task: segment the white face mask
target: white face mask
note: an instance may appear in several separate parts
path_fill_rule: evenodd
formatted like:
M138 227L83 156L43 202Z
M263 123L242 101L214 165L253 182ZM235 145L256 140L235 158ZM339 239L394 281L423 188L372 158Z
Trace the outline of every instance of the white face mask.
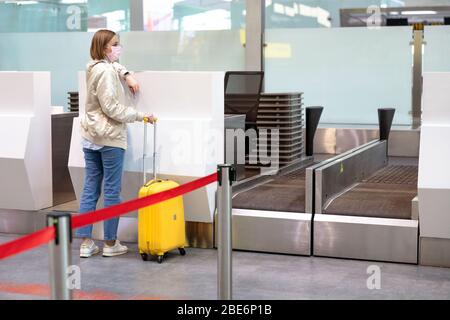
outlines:
M108 59L112 62L119 60L121 54L122 48L122 47L118 45L119 46L113 46L111 47L112 51L111 52L107 54Z

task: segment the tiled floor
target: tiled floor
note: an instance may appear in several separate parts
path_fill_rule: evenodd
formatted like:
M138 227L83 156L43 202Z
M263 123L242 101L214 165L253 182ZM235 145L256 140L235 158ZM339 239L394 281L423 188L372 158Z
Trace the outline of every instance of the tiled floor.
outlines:
M238 299L450 299L450 269L395 264L311 257L305 257L245 252L233 252L233 298ZM77 252L80 240L76 239L73 245L73 263L81 268L81 290L75 290L76 299L215 299L217 294L217 250L187 248L187 255L183 257L174 252L161 264L151 261L145 262L141 260L135 244L129 244L130 252L122 256L111 258L104 258L100 255L87 259L78 259ZM48 283L48 248L44 246L0 262L0 299L47 299L49 294ZM372 265L380 266L381 273L381 289L367 289L368 274L366 269ZM0 243L13 239L12 235L0 234Z

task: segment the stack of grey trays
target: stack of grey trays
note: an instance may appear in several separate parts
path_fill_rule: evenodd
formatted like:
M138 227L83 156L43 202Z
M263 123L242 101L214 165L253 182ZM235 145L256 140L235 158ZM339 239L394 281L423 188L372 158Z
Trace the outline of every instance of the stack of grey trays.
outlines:
M79 93L77 92L68 92L69 96L68 98L69 100L69 111L74 112L78 112L79 110Z
M270 166L276 163L280 166L285 166L302 157L304 150L303 127L303 93L261 93L257 117L257 123L258 137L257 146L260 154L269 156L267 158L259 157L255 159L256 153L252 151L247 159L249 166ZM275 143L271 148L271 130L278 130L279 134L279 138L278 147ZM271 159L271 151L278 152L278 157ZM264 130L267 134L267 139L262 139ZM271 160L271 164L267 163Z

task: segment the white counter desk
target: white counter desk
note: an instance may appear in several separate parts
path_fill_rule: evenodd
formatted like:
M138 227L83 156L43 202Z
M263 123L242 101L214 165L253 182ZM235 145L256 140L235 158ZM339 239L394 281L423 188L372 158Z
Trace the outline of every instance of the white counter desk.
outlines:
M51 103L50 72L0 72L0 191L0 209L11 209L35 211L52 206L52 167L51 144Z
M159 177L172 179L181 184L188 182L215 172L217 165L224 161L224 72L156 72L148 71L136 73L142 91L134 98L125 89L122 95L123 102L135 105L139 110L149 114L153 113L158 117L157 132L157 171ZM127 201L136 197L142 181L143 123L128 124L128 148L126 152L122 188L122 198ZM194 224L196 229L205 229L212 236L212 224L214 215L216 183L215 183L184 196L185 216L189 226ZM84 161L80 142L79 119L75 117L69 159L69 169L78 201L80 200L83 185ZM136 213L132 213L122 219L119 225L119 238L123 240L137 241L137 226ZM86 93L84 72L79 74L80 117L84 112L84 105ZM145 165L149 169L148 179L152 176L153 127L148 129L148 143L149 157ZM94 237L103 238L102 227L100 223L94 227ZM98 208L102 207L104 201L101 197Z
M450 149L449 145L450 137L450 73L424 73L423 94L423 105L419 165L418 188L420 234L420 264L450 267Z

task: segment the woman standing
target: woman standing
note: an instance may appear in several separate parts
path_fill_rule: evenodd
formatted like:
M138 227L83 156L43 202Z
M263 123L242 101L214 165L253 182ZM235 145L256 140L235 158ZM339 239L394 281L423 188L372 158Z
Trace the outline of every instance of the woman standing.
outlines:
M153 124L153 116L146 116L132 107L120 103L119 94L122 85L121 79L125 80L131 92L135 95L139 89L138 83L126 69L117 62L120 56L121 50L118 37L114 32L107 30L100 30L94 34L91 45L90 52L93 61L88 64L86 73L87 91L85 113L81 118L81 126L82 144L85 161L85 169L84 186L80 204L80 214L95 210L101 193L102 181L104 190L104 207L120 204L121 183L123 168L124 154L127 147L127 133L126 124L146 119ZM121 244L117 239L119 217L104 221L104 239L103 256L117 256L127 252L127 247ZM83 238L80 250L80 257L89 257L99 252L99 248L92 239L92 225L77 229L76 235Z

